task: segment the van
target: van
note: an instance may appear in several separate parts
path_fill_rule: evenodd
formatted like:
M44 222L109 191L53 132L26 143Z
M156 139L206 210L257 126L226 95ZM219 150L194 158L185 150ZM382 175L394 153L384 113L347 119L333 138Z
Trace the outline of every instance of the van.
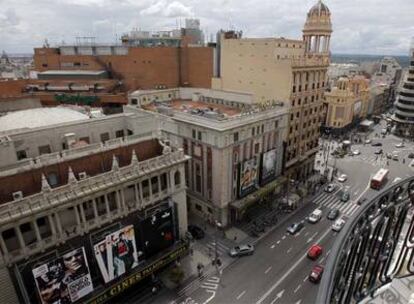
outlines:
M322 210L319 209L315 209L310 215L308 219L308 222L311 223L317 223L322 217Z

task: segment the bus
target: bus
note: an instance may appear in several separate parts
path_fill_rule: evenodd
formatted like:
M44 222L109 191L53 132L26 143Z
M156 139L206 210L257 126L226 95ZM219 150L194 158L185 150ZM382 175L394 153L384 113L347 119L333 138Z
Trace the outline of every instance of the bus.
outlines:
M370 184L371 189L380 190L385 183L387 182L387 179L389 171L388 169L381 168L372 178Z

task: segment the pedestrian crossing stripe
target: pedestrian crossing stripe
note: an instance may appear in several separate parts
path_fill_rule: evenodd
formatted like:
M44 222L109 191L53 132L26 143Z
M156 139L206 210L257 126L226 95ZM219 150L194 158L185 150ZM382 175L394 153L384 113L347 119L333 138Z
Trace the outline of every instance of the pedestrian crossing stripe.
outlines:
M317 204L323 206L330 209L337 208L341 213L345 215L350 216L360 207L356 204L351 202L342 202L339 198L334 195L325 193L323 193L313 201ZM351 192L350 189L349 192Z
M227 252L229 251L229 247L225 246L226 245L219 243L221 242L217 242L217 251L220 252ZM212 242L205 245L210 249L214 251L216 250L216 247L214 242Z

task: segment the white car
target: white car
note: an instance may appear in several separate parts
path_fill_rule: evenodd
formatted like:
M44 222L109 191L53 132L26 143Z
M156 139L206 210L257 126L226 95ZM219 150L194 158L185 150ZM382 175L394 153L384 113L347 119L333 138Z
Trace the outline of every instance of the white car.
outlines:
M371 142L371 140L370 139L366 139L365 142L365 144L370 144Z
M338 177L337 181L342 183L346 181L347 179L347 175L346 174L342 174Z
M352 152L354 156L355 155L359 155L362 153L358 150L356 150Z
M339 218L341 219L336 220L334 224L332 226L332 230L336 232L338 232L342 229L345 224L345 220L343 218Z
M398 148L403 148L404 147L404 143L399 143L394 146Z

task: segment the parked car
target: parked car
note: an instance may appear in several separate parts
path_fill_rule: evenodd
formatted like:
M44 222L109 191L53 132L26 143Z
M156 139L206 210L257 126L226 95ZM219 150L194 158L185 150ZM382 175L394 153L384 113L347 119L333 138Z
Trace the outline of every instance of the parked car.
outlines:
M372 143L371 146L376 147L382 146L382 143L378 142L374 143Z
M294 234L298 233L302 228L303 230L304 224L300 222L296 223L291 224L287 229L287 232L291 234L292 235L296 235Z
M364 198L360 198L357 202L358 205L361 205L367 201L367 198L363 197Z
M354 156L355 155L359 155L362 153L358 150L356 150L352 152Z
M409 153L407 157L410 159L414 159L414 153Z
M401 143L396 144L395 147L398 148L403 148L404 147L404 143L401 142Z
M342 229L345 224L345 220L342 218L339 219L338 218L332 226L332 230L336 232L338 232Z
M409 165L410 167L414 167L414 161L413 159Z
M310 274L309 275L309 281L313 283L318 283L321 279L324 269L324 267L320 265L315 265L312 269Z
M188 231L190 232L194 239L203 239L205 235L204 231L199 227L195 225L189 225L188 227Z
M336 185L332 183L328 184L324 189L324 191L328 193L332 193L336 188Z
M343 192L340 199L342 202L346 202L349 201L350 197L350 196L349 192Z
M387 160L388 159L392 159L392 154L390 153L386 153Z
M383 150L381 149L379 149L375 151L374 154L379 155L383 153Z
M398 161L399 160L399 156L397 152L395 151L394 150L392 157L393 160Z
M370 144L371 142L371 140L370 139L366 139L365 142L365 144Z
M318 259L320 255L321 255L323 250L321 246L316 244L315 244L311 246L311 247L308 251L307 255L310 259L314 260Z
M308 222L313 224L318 222L322 217L322 210L318 209L315 209L310 215L308 218Z
M244 245L239 245L234 247L230 249L229 254L232 258L233 257L248 255L252 255L254 252L254 246L249 244L242 244Z
M342 183L346 181L347 179L347 175L346 174L342 174L338 177L338 181Z
M331 209L327 216L328 221L329 220L334 220L338 217L340 213L339 209Z

